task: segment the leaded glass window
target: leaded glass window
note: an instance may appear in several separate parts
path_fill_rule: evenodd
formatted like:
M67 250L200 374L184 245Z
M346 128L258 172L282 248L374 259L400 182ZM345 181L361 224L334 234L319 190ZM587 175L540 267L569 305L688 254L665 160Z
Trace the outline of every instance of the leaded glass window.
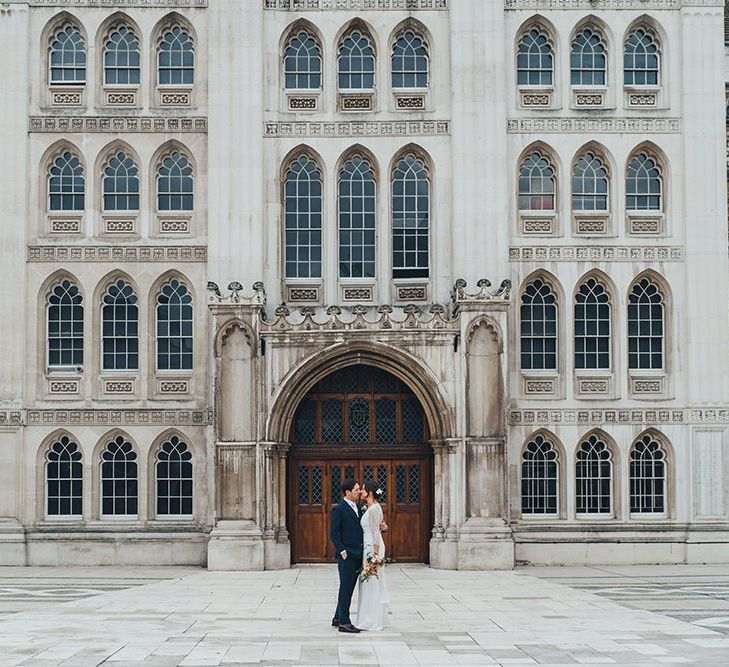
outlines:
M611 307L609 294L604 285L594 278L590 278L580 285L575 298L574 319L575 369L609 370L611 366Z
M664 320L665 316L663 296L659 287L649 277L644 277L633 285L628 300L628 357L630 369L639 369L662 370L664 366L664 337L665 333Z
M391 61L392 88L427 88L429 84L429 63L428 48L423 38L412 30L407 30L397 38L394 44Z
M101 516L136 516L138 503L138 472L137 455L131 443L122 436L117 436L107 444L101 455Z
M525 211L555 211L556 186L555 170L547 156L540 151L535 151L526 157L521 165L519 175L519 188L518 192L519 202L519 209Z
M48 188L49 204L49 211L83 211L85 190L84 168L78 156L66 149L54 159L49 168Z
M427 278L429 274L429 231L430 189L428 173L422 161L412 153L404 156L397 164L393 172L392 189L393 261L393 278Z
M418 443L423 441L424 435L424 416L420 402L414 397L404 399L402 403L403 419L403 441L407 443Z
M659 44L653 35L642 27L635 30L626 40L624 51L624 81L625 85L641 86L645 85L656 86L660 84L660 59Z
M63 280L53 288L48 298L47 313L47 343L48 367L53 368L83 367L83 347L84 343L83 322L84 315L82 294L77 286L68 280Z
M286 47L284 59L285 89L321 89L322 64L321 49L315 36L303 30L293 36Z
M394 444L397 440L397 404L395 400L388 398L382 398L376 401L376 441L380 444Z
M157 370L191 370L193 366L193 306L192 297L186 285L177 279L173 279L163 286L157 298L156 319Z
M375 54L370 38L361 31L354 29L340 43L338 54L338 86L340 90L368 90L375 88Z
M161 445L156 458L156 515L161 516L193 515L193 470L192 455L187 444L178 437L173 435Z
M601 157L592 152L588 152L579 157L573 168L572 187L572 208L576 211L608 211L608 187L609 181L608 170Z
M303 444L312 444L316 442L316 412L317 404L309 398L303 399L296 412L294 420L294 441Z
M140 85L140 50L138 38L132 29L124 24L112 29L106 41L104 52L104 81L106 85Z
M343 419L343 401L338 398L329 398L321 401L321 418L322 438L325 443L337 444L341 444L344 438Z
M175 25L163 34L158 49L157 63L158 69L158 85L194 85L194 71L195 59L193 42L189 32L179 25Z
M103 205L105 211L135 211L139 209L139 184L138 169L132 157L121 149L111 157L104 169L103 184Z
M375 274L376 220L376 204L374 172L367 160L357 153L346 161L340 173L338 189L339 224L339 278L373 278Z
M545 32L537 27L533 27L519 41L517 49L517 85L553 86L553 51L549 38Z
M630 456L630 513L649 514L666 514L666 458L665 453L660 444L650 435L646 434L634 443Z
M178 151L173 151L163 159L158 169L157 182L157 201L158 211L193 211L193 169L187 157Z
M608 447L597 435L591 435L581 443L577 452L576 471L576 514L612 514L612 457Z
M285 272L287 278L322 278L322 216L323 198L321 173L316 163L306 155L301 155L292 164L285 178L284 191L285 241Z
M102 299L102 370L137 370L139 366L138 304L137 297L132 286L123 280L117 280L108 287Z
M528 285L522 294L520 310L521 328L521 364L522 370L557 370L557 299L549 284L538 278Z
M419 464L411 465L397 465L395 471L395 500L397 504L407 504L414 505L419 504L421 495L421 472Z
M628 164L626 175L626 210L631 211L660 211L662 207L662 179L660 167L655 160L642 152L632 157Z
M370 442L370 402L362 398L356 398L348 402L349 430L349 440L354 444L364 444Z
M51 517L59 516L68 517L81 517L83 500L83 472L82 455L76 442L65 436L61 436L58 440L51 444L46 456L46 516Z
M600 35L590 28L586 28L577 35L572 44L570 60L571 72L571 84L577 86L604 86L606 82L606 68L607 62L605 46Z
M526 446L522 455L521 472L521 483L522 515L557 515L559 510L559 465L557 452L553 444L542 435L537 435Z
M74 85L81 85L85 83L86 77L86 54L84 38L78 28L70 24L66 24L59 28L51 38L49 54L50 84L55 85L63 84Z

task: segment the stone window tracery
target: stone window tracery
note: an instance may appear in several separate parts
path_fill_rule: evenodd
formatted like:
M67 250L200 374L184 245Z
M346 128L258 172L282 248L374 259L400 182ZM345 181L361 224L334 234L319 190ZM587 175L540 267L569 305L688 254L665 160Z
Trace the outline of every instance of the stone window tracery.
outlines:
M192 86L194 83L195 57L193 40L188 30L179 25L174 25L162 34L158 49L157 60L158 85L179 85Z
M376 188L374 172L366 158L359 154L354 154L345 162L340 172L338 188L339 228L339 278L375 278L376 217Z
M517 84L521 86L525 85L532 86L553 86L554 62L553 51L548 34L538 26L534 26L520 38L517 48Z
M84 39L79 29L74 25L67 23L54 32L50 44L49 57L50 85L84 85L86 80L86 49Z
M648 277L644 277L633 285L628 300L628 368L633 369L663 370L664 365L665 308L663 295L658 285Z
M140 85L140 52L139 41L133 29L123 24L114 27L110 32L106 41L104 51L104 84L109 85Z
M393 271L393 278L427 278L429 274L429 249L430 185L428 172L423 161L411 152L399 159L394 169L392 183Z
M117 516L136 516L138 509L138 472L137 455L131 443L120 435L108 442L101 455L101 515L106 517Z
M630 512L636 514L666 514L666 455L659 442L647 433L633 444L630 455Z
M604 86L606 82L607 59L605 46L602 37L594 29L586 28L577 35L572 43L570 59L571 75L571 84L579 86Z
M302 155L292 162L286 175L284 184L285 254L285 274L287 278L322 278L322 225L323 189L321 173L315 161L306 155Z
M624 85L639 86L656 86L660 84L660 50L658 41L646 27L640 27L633 31L626 40L624 50Z
M595 278L591 277L580 285L575 297L574 314L574 339L575 369L609 370L611 366L611 311L610 296L604 285Z
M69 150L65 150L56 157L49 166L48 179L48 203L50 211L84 211L85 185L84 168L78 156Z
M157 454L155 463L156 477L156 516L188 516L193 514L193 471L192 454L189 450L188 445L174 434L163 442Z
M549 284L538 278L526 286L522 294L520 310L521 332L520 338L521 348L521 364L522 370L557 370L557 346L558 308L556 296Z
M559 515L559 459L556 449L552 443L541 434L534 437L526 446L522 454L521 473L521 506L523 515Z
M119 150L110 157L104 169L102 188L103 192L103 207L105 211L134 211L139 210L139 183L138 168L133 158L123 150Z
M69 280L64 279L53 288L48 298L47 309L47 359L48 367L54 369L83 367L84 325L83 297L78 287Z
M109 285L102 299L102 370L114 370L136 371L139 367L138 308L137 297L132 286L128 283L120 279Z
M172 279L162 287L157 298L156 311L156 325L157 371L178 370L191 370L193 366L193 304L192 297L186 285L177 279Z
M577 451L576 470L576 514L604 515L612 514L612 457L609 447L595 434L589 436L581 443Z
M548 156L541 151L534 151L523 160L519 172L519 189L518 193L519 203L519 210L526 211L554 211L556 207L556 184L555 169Z
M609 173L603 158L594 152L588 151L579 157L576 161L573 169L572 186L572 207L574 211L597 211L604 212L608 210L609 190Z
M428 47L423 37L412 30L406 30L396 40L393 46L391 65L392 88L427 88L429 84L429 60Z
M370 90L375 88L375 52L369 37L361 29L353 29L341 41L338 52L338 86L340 90Z
M630 211L662 211L662 175L660 166L655 159L644 152L641 152L631 158L628 164L626 174L626 208Z
M52 443L46 455L46 517L81 517L83 512L83 472L82 455L77 444L65 435Z
M192 211L194 202L194 183L192 166L186 156L178 150L174 150L162 159L157 176L157 203L158 211Z
M321 48L316 36L302 29L290 39L286 47L284 59L285 89L320 89L322 85L322 63Z

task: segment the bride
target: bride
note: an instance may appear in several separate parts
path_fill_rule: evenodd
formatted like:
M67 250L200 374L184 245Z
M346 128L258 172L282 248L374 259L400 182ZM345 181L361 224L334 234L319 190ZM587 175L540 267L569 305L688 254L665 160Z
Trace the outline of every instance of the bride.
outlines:
M358 602L357 625L358 629L375 631L382 630L386 623L386 607L389 602L389 595L385 579L385 569L383 565L376 577L372 577L364 581L360 580L358 591ZM383 521L383 512L378 500L383 494L373 481L366 481L362 488L361 500L366 502L367 508L360 521L364 537L363 566L368 555L375 554L385 560L385 547L380 528Z

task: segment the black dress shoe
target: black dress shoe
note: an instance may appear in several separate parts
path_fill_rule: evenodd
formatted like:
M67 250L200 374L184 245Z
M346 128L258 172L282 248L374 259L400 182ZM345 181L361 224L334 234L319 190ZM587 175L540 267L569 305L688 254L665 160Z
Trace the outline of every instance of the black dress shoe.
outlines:
M359 633L362 631L350 624L340 624L338 628L339 633L340 632L351 633Z
M339 620L337 619L333 619L331 624L333 628L334 627L338 627L340 624Z

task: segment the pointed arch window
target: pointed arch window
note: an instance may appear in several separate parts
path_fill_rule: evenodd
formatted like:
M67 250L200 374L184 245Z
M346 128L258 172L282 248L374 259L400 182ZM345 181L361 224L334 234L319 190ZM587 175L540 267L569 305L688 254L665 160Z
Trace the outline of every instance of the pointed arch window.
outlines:
M341 278L373 278L375 274L376 203L374 171L368 161L361 155L355 154L344 163L339 176L338 191L339 223L339 274Z
M598 370L609 370L611 366L611 307L609 295L604 285L591 277L581 284L575 297L574 314L574 331L575 369Z
M375 52L369 37L362 30L356 29L346 35L341 42L338 51L338 86L340 90L370 90L375 88Z
M661 169L657 161L642 151L631 158L628 164L626 174L626 207L628 211L662 211L662 178Z
M526 157L521 165L519 173L519 209L523 211L554 211L556 207L556 186L555 169L547 156L540 151L535 151Z
M664 365L665 308L663 295L658 285L648 277L644 277L634 284L629 295L628 304L628 369L653 370L662 370Z
M559 462L557 452L553 444L542 435L537 435L526 446L522 454L521 471L521 487L522 515L559 515Z
M161 516L191 516L193 512L193 471L192 454L189 450L188 445L178 437L173 435L162 444L157 454L155 466L156 478L156 515Z
M101 455L101 516L136 516L138 509L138 472L137 455L131 443L121 435L108 442Z
M139 210L139 182L138 169L133 158L124 151L120 150L110 157L104 169L103 184L103 205L105 211L134 211Z
M174 25L162 34L157 55L158 85L179 85L192 86L194 82L195 58L193 41L188 31L179 25Z
M594 152L588 152L578 158L573 168L572 187L572 207L574 211L595 211L606 212L608 208L608 199L609 181L608 170L603 159Z
M158 170L157 181L157 201L158 211L193 211L193 195L194 184L192 167L187 157L179 151L175 150L163 158Z
M596 435L591 435L578 447L576 466L576 514L607 515L612 513L612 457L608 446Z
M46 516L51 517L81 517L83 513L83 472L82 455L77 444L68 437L64 435L51 444L46 456Z
M405 30L396 40L393 46L391 65L392 88L427 88L429 84L429 57L427 45L423 37L412 30Z
M102 370L137 370L139 366L138 304L137 297L131 285L120 279L108 286L102 300Z
M630 513L635 514L666 514L666 455L659 442L650 435L646 434L634 443L630 453Z
M315 161L305 154L293 161L285 177L284 192L285 244L285 273L287 278L322 278L322 221L323 193L321 173Z
M624 53L624 85L641 86L656 86L660 84L660 53L659 44L655 37L644 27L640 27L631 33L625 42Z
M606 82L606 74L607 60L606 51L603 40L600 34L590 28L585 28L575 38L571 46L570 64L571 70L571 84L577 86L604 86Z
M50 85L84 85L86 78L86 51L84 39L79 29L71 24L65 24L53 33L50 43L49 57Z
M177 279L173 279L163 286L157 298L156 317L157 370L191 370L193 366L193 304L192 297L186 285Z
M414 154L409 153L399 160L394 169L392 183L393 267L393 278L427 278L429 274L429 251L430 185L428 173L423 161Z
M557 298L549 285L541 279L536 279L525 288L522 294L520 310L521 328L521 364L522 370L557 370Z
M53 288L48 298L47 311L47 360L49 368L57 369L79 367L83 367L83 348L84 344L83 323L84 314L83 307L83 298L77 286L68 280L63 280Z
M321 47L316 37L307 31L301 30L290 39L286 47L284 61L285 89L320 89L322 85L322 64Z
M535 26L522 36L517 46L517 84L521 86L527 85L534 86L552 86L554 65L553 50L547 33L540 28Z
M104 51L104 84L109 85L140 85L140 50L138 38L133 29L126 25L118 25L111 30L106 41Z
M84 211L85 185L84 169L78 156L65 149L61 154L57 156L49 166L48 185L49 211Z

